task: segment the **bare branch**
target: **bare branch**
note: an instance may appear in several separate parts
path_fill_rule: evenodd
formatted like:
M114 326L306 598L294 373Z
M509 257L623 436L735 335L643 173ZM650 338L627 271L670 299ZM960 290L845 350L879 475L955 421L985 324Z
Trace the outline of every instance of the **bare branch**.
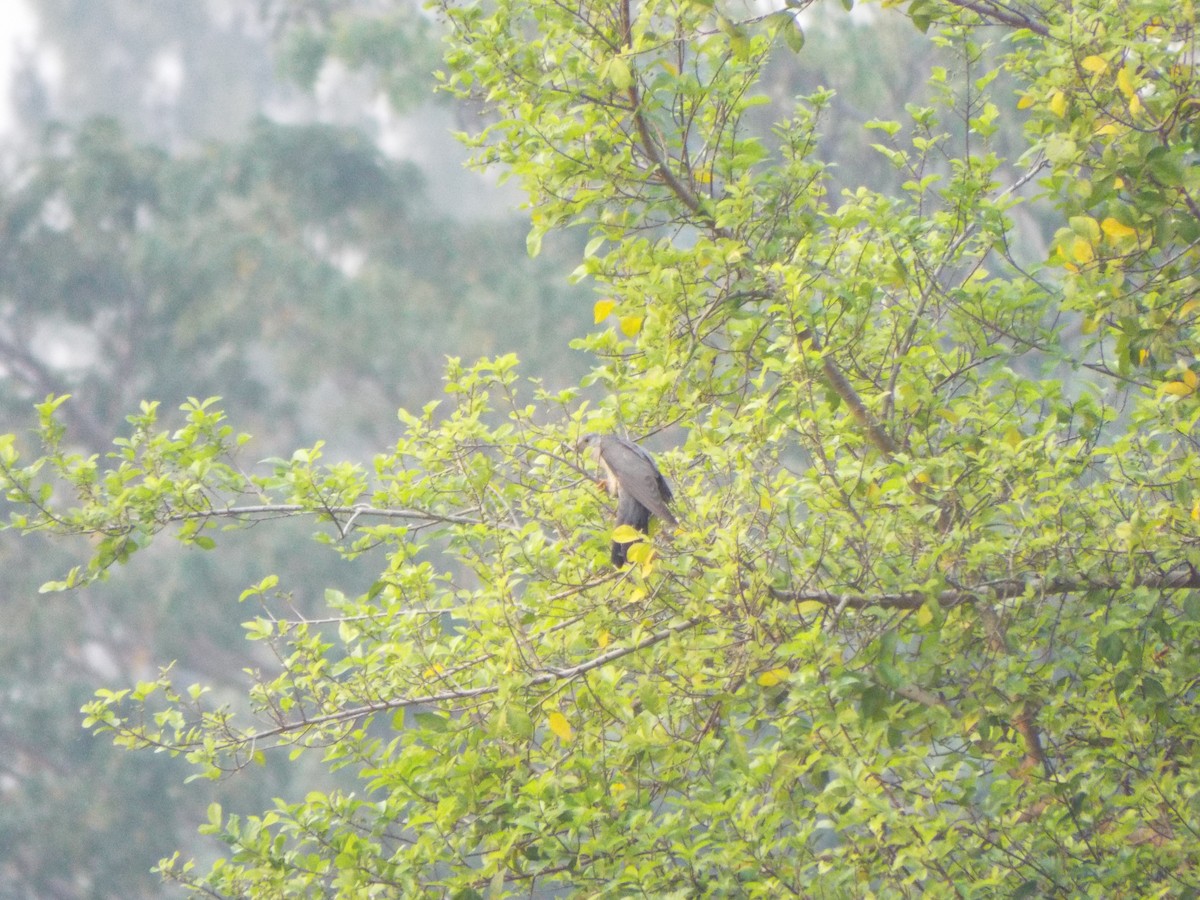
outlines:
M300 514L346 515L350 517L347 526L357 518L364 517L409 520L433 523L472 525L486 525L498 528L502 526L466 516L434 513L422 510L377 508L366 505L314 507L300 504L266 504L175 512L167 516L165 522L176 522L198 519L221 518L262 518Z
M284 723L274 728L239 737L234 745L257 742L294 732L303 732L316 727L353 721L377 713L400 710L416 706L434 706L451 702L481 698L498 693L500 686L494 683L471 688L452 689L431 694L370 703L316 717ZM528 688L573 679L610 663L658 644L675 634L693 628L703 620L698 616L674 624L652 634L629 646L617 647L577 665L562 669L544 669L524 683Z
M1131 580L1089 578L1084 576L1067 576L1048 579L1032 574L1022 578L1010 578L970 587L943 590L937 596L937 603L944 609L980 601L993 602L1020 597L1030 591L1043 596L1060 595L1089 590L1118 590L1140 587L1161 590L1200 589L1200 571L1189 564L1182 564L1164 572L1135 577ZM873 607L896 609L918 609L926 603L927 595L920 592L887 594L823 591L792 591L771 589L772 598L788 602L817 602L833 608L863 609Z

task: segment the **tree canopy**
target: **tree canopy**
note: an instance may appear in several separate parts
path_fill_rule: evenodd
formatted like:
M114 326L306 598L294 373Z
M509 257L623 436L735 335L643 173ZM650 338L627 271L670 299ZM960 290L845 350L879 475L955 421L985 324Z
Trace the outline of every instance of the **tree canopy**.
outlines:
M466 136L480 165L502 167L529 194L532 255L551 231L580 226L590 237L574 277L597 285L593 331L575 342L594 362L578 386L563 389L524 379L513 355L448 363L443 397L401 412L396 443L366 463L325 461L319 444L257 467L216 400L191 400L171 423L146 401L107 456L73 450L59 395L38 405L40 447L24 453L16 436L0 437L0 474L17 530L92 536L91 556L47 588L84 586L164 533L219 555L244 525L286 515L313 518L317 543L378 573L365 593L326 590L327 614L306 617L289 608L289 572L267 572L239 598L257 610L245 629L274 656L234 698L173 676L103 690L85 707L86 725L127 747L181 754L202 778L313 754L353 785L280 800L257 816L228 816L215 804L204 827L229 848L210 868L178 856L161 864L165 875L217 896L529 895L545 890L656 896L1076 895L1136 886L1147 896L1197 892L1197 680L1200 676L1200 362L1197 358L1200 114L1194 10L1189 2L922 0L865 6L864 16L906 16L930 41L927 100L867 121L859 136L891 170L868 186L837 166L821 137L836 101L829 88L786 99L766 90L772 68L820 40L800 1L753 15L713 0L557 4L543 0L441 0L449 36L443 86L484 110L483 128ZM590 431L629 433L654 451L677 496L680 526L632 549L629 569L607 565L610 513L573 445Z

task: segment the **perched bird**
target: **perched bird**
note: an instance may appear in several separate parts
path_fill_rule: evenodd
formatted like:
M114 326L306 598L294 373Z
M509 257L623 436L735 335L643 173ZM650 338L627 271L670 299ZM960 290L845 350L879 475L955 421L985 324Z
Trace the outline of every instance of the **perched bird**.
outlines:
M677 525L677 520L668 507L673 499L671 490L649 453L634 443L612 435L589 434L582 437L577 444L578 451L583 452L589 450L604 471L606 489L617 497L616 525L629 525L643 533L647 533L651 516L657 516L670 525ZM628 548L633 542L614 542L611 548L611 562L618 567L626 565Z

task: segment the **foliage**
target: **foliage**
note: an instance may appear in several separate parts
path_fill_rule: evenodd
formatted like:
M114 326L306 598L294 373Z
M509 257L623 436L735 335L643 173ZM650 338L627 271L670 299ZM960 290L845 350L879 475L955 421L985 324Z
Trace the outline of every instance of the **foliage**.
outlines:
M0 443L0 468L18 529L93 535L92 556L51 589L98 579L167 528L195 547L214 548L228 526L286 514L312 517L318 542L349 558L384 551L379 578L358 596L329 588L325 618L287 612L288 572L269 576L241 595L261 609L245 628L278 659L237 704L163 674L131 688L100 691L85 722L129 748L166 748L212 778L280 752L354 774L356 791L315 791L248 818L212 808L206 830L228 843L228 855L206 872L180 857L163 862L166 875L220 895L514 895L555 888L621 895L1024 895L1196 893L1196 680L1200 675L1200 456L1197 452L1197 81L1192 7L1165 0L1071 4L936 0L883 4L882 15L906 14L959 62L929 70L933 101L869 123L866 138L902 178L895 192L863 186L833 193L818 137L832 94L816 90L767 131L752 128L767 60L800 47L794 6L748 20L705 0L556 4L532 0L445 4L449 90L487 102L494 116L473 142L480 163L505 166L531 196L531 253L551 230L581 224L591 237L575 276L597 283L596 330L578 343L597 360L579 390L525 384L511 355L448 367L444 402L401 414L402 436L369 466L324 462L319 444L249 473L215 401L188 401L181 425L164 430L148 402L107 458L73 452L64 441L61 396L40 405L42 451L24 460L11 436ZM624 428L652 439L680 500L681 527L625 572L606 568L607 515L570 448L582 430ZM1018 210L1037 186L1058 222L1043 259L1019 258ZM1003 160L991 145L999 119L1029 114L1024 154ZM1020 84L1019 99L998 90L1000 73Z

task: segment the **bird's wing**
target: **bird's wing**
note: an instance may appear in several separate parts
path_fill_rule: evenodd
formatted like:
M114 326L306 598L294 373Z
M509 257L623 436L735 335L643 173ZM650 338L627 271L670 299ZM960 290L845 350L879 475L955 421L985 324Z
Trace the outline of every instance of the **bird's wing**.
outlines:
M616 478L620 494L627 494L634 500L671 525L676 525L677 521L667 505L673 499L670 489L648 453L630 442L614 437L607 437L600 444L599 455L605 465Z

